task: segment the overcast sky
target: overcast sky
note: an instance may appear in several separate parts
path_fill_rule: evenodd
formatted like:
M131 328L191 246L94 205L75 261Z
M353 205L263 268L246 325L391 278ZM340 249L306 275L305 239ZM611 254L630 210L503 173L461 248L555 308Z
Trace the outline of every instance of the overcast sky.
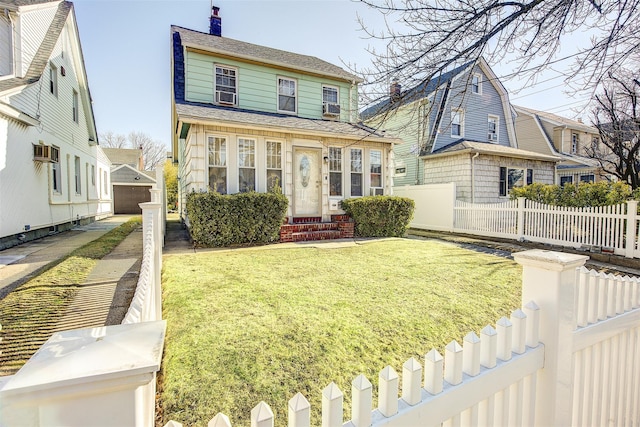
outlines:
M170 28L171 24L208 33L211 0L74 0L75 9L99 134L110 131L127 135L131 130L148 133L154 139L169 144L171 123L170 108ZM223 36L247 42L317 57L345 68L342 63L355 64L359 69L368 66L371 59L365 49L373 42L364 37L356 18L358 13L371 28L382 29L382 20L377 12L368 10L365 5L347 0L261 0L215 0L214 4L220 7ZM577 117L573 110L584 102L578 98L570 98L562 93L564 86L558 72L549 72L539 78L537 86L524 88L518 79L502 80L514 104L547 111L571 118ZM510 73L510 64L490 64L499 78Z

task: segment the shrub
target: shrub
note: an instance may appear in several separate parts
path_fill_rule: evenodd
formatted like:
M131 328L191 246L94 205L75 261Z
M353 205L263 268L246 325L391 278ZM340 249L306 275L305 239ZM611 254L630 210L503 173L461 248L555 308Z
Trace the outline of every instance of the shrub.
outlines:
M613 183L605 181L595 183L580 183L576 186L572 185L559 186L557 185L547 185L536 183L520 188L512 188L510 196L512 199L523 197L541 203L560 206L577 207L602 206L612 205L622 203L632 198L632 196L640 196L640 193L632 193L630 188L626 183L620 182Z
M342 201L342 209L354 219L355 225L355 235L362 237L403 237L413 216L415 205L414 201L410 199L402 197L384 196L368 196L365 197L349 199Z
M189 220L191 237L197 245L204 246L222 247L237 244L263 244L279 240L279 231L285 217L288 204L288 200L284 195L275 193L259 193L253 192L230 195L223 195L213 192L206 193L190 193L187 198L186 210Z

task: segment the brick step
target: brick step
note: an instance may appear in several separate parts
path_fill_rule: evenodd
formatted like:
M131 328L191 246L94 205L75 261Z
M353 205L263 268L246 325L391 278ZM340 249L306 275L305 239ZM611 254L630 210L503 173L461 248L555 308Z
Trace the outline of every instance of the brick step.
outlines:
M328 223L311 223L285 224L280 227L280 242L291 242L308 241L323 240L343 238L352 238L354 235L354 222L332 222Z
M299 223L297 224L286 224L281 226L281 232L284 228L284 230L294 232L292 233L303 232L323 231L330 230L339 230L339 226L338 223Z
M316 231L295 232L291 234L292 240L293 242L310 241L326 240L337 239L341 238L341 232L338 230L322 230Z

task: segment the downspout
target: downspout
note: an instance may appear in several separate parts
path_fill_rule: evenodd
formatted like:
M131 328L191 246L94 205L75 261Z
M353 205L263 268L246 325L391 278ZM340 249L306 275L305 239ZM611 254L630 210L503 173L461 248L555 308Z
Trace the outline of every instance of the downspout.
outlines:
M472 191L471 200L472 203L475 203L475 159L481 154L477 151L474 156L471 159L471 187Z

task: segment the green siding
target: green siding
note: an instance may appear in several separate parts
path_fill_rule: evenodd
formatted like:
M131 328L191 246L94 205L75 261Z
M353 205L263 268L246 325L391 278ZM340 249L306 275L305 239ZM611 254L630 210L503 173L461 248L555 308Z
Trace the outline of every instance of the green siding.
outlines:
M186 101L213 103L214 97L214 64L226 65L237 69L238 102L238 108L276 113L277 109L277 77L294 78L297 82L298 109L297 116L307 118L322 119L322 84L339 88L341 110L340 121L349 121L349 112L355 109L357 97L357 89L354 90L350 101L350 94L351 84L327 78L322 78L294 72L274 69L266 65L251 64L188 51L185 60L186 88Z

